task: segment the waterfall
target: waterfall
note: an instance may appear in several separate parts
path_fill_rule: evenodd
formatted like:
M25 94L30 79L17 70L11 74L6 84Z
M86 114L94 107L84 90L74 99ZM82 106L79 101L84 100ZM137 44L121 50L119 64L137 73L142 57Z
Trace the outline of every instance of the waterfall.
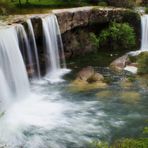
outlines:
M141 50L146 51L148 51L148 15L144 15L140 17L142 18L141 19L142 33L142 37L141 46Z
M46 67L46 74L47 72L46 79L48 79L51 83L54 82L58 82L62 79L60 77L64 74L68 72L69 70L66 69L65 59L64 54L63 47L60 30L59 27L57 19L55 15L50 15L50 16L43 18L42 17L43 33L44 41L46 53L46 60L47 58ZM62 64L64 66L61 69L61 67ZM60 61L60 57L62 57L62 60L61 59ZM61 60L62 62L62 63L61 65Z
M40 70L39 59L37 47L34 33L33 27L30 19L27 20L27 21L29 33L29 36L30 40L29 41L31 42L30 46L31 44L31 48L34 52L34 59L35 57L34 63L36 63L37 75L39 79L40 77Z
M22 57L19 47L18 39L17 37L17 33L14 27L10 27L12 28L2 29L0 31L0 81L1 79L0 88L0 106L4 106L11 102L8 101L13 101L9 99L11 98L20 98L24 96L29 93L29 83L25 67Z
M32 56L32 52L30 51L32 51L30 46L28 38L25 30L22 24L18 24L16 27L18 37L19 41L20 50L21 50L24 60L26 64L26 66L30 66L28 67L29 71L32 70L33 70L32 74L33 72L34 74L34 65Z
M36 62L36 68L38 76L40 77L40 68L37 47L35 37L31 20L27 20L29 34L27 36L27 34L23 26L24 25L19 24L4 29L0 29L0 77L1 81L0 86L0 106L4 106L10 102L12 98L21 98L28 94L29 90L29 81L27 75L26 69L25 68L25 64L31 66L33 67L30 67L34 69L34 63L32 62ZM55 15L50 15L50 16L42 19L43 27L44 38L45 42L45 46L47 57L47 63L46 70L47 74L46 74L45 78L52 83L57 82L63 81L64 80L60 78L66 73L70 71L66 68L66 67L61 36L60 31L58 24L57 19ZM62 65L61 63L60 61L62 61Z
M140 50L134 51L129 52L128 54L134 56L138 55L139 54L144 51L148 51L148 15L142 15L141 18L141 32L142 30L141 35L141 45Z

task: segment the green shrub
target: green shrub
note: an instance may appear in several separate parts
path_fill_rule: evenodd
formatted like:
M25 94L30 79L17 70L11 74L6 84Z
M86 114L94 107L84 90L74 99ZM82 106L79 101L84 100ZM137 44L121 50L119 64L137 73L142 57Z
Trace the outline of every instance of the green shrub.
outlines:
M148 134L148 127L144 127L143 134Z
M138 73L141 74L148 74L148 52L145 52L141 53L138 57L138 61L137 59L138 65Z
M109 148L147 148L148 144L148 138L133 139L127 139L129 138L121 140L114 142L116 143L112 144L114 145Z
M135 5L135 0L109 0L109 4L112 6L121 7L129 8L133 8Z
M128 138L124 139L123 139L115 141L114 143L109 146L110 145L105 142L93 142L87 147L90 148L147 148L148 144L148 138L141 138L137 139Z
M105 6L103 7L108 6L107 2L100 2L96 5L101 6Z
M90 144L89 144L88 148L109 148L108 143L105 142L95 141L93 142Z
M94 34L96 33L90 33L90 40L95 49L97 49L99 45L99 38Z
M145 13L148 14L148 7L145 8Z
M103 30L100 34L99 39L99 46L100 48L104 48L105 47L110 49L111 50L131 50L135 48L136 43L135 39L136 40L135 34L133 28L131 27L126 23L111 23L111 24L108 29Z

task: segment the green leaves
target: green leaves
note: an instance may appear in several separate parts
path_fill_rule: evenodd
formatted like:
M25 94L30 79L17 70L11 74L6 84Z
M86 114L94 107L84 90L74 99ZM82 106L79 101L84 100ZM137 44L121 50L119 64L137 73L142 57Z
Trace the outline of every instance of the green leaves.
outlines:
M95 46L94 47L98 48L99 44L99 38L97 38L97 37L94 33L90 33L90 39L91 43Z
M112 50L130 50L134 48L136 44L135 39L136 41L135 36L135 34L133 28L131 27L126 23L116 23L114 22L110 24L109 28L106 29L101 32L98 41L99 39L99 43L100 47L105 47L107 44L109 49L110 48Z
M137 60L138 64L138 73L141 74L148 74L148 52L145 52L141 53L138 57L138 62Z

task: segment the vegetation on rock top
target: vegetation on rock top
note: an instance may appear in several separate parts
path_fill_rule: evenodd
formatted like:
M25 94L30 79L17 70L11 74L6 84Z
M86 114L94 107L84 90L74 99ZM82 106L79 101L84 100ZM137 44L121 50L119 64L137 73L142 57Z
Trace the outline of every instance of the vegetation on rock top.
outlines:
M101 32L98 38L97 36L96 38L95 34L91 34L92 41L94 45L99 46L99 48L103 48L111 50L131 50L135 49L136 43L136 39L135 35L134 30L133 28L128 25L130 24L124 23L116 23L114 22L110 24L109 28L106 29L102 31Z

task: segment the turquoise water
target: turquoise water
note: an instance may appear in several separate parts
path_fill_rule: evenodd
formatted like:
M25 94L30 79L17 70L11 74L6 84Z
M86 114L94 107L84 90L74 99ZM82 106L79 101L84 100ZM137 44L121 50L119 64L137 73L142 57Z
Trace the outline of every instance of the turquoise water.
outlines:
M5 127L7 126L7 122L9 123L7 129L3 127L3 131L8 134L6 134L3 140L2 144L6 144L8 147L15 148L21 146L24 148L86 148L87 144L95 140L101 140L105 141L112 142L117 139L125 137L136 137L140 136L144 128L147 124L146 120L148 119L148 110L147 106L148 90L146 86L138 80L132 82L133 85L129 87L124 87L120 85L123 78L127 75L126 73L120 74L111 73L107 68L96 68L99 72L104 73L105 77L108 77L112 80L106 89L97 89L89 91L78 92L70 90L70 74L65 77L66 81L62 83L58 84L51 84L44 80L32 82L32 91L36 95L34 95L27 100L14 105L15 106L3 116L2 122L5 123ZM131 97L130 93L136 93L135 100ZM126 93L126 96L122 95Z

